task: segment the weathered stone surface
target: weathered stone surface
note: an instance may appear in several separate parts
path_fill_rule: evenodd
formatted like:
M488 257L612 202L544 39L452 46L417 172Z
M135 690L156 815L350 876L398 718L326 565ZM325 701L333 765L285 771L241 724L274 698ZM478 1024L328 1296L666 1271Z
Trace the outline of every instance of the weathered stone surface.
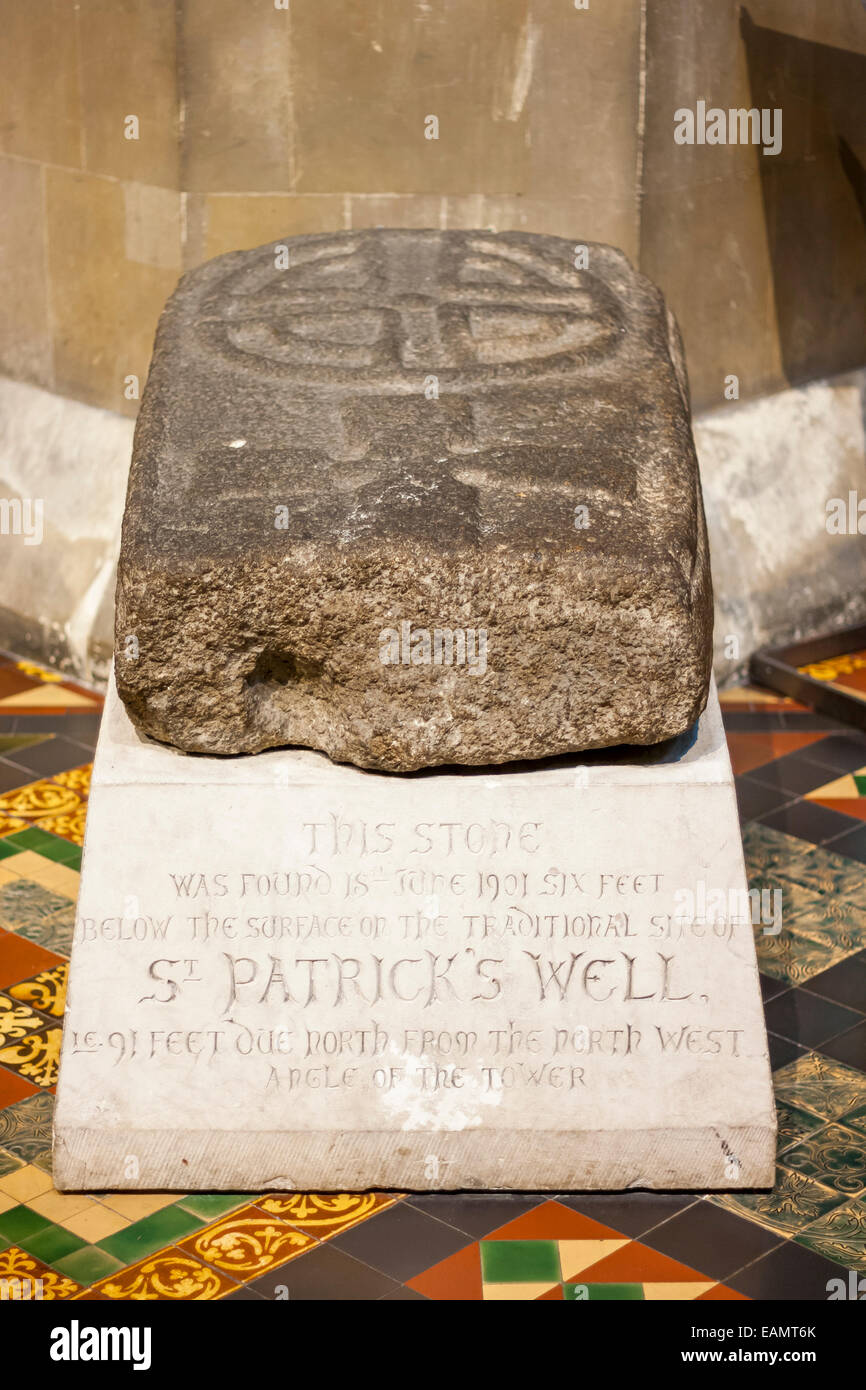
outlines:
M770 1186L774 1173L776 1121L732 774L715 691L695 731L670 746L509 767L394 777L333 764L309 750L280 750L252 758L192 758L140 738L112 689L107 702L94 766L55 1118L54 1176L58 1188L297 1190L680 1187L701 1190Z
M448 763L489 764L622 743L647 744L680 734L705 705L711 658L711 595L704 520L678 335L659 292L610 247L590 244L586 269L570 240L530 235L401 230L303 237L220 258L185 276L162 317L136 435L119 572L117 627L117 688L141 730L190 752L233 753L302 744L368 768L403 770Z

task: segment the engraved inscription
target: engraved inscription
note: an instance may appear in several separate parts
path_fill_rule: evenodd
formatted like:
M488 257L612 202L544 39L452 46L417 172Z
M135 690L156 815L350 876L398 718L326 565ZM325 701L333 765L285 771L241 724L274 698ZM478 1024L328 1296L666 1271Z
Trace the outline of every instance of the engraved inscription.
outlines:
M598 1085L634 1084L687 1063L737 1062L749 1053L743 1027L711 984L713 954L731 949L741 922L682 916L673 910L670 871L621 856L618 862L554 862L546 821L492 816L469 819L366 819L334 809L295 820L284 862L195 867L177 863L136 902L136 915L81 913L75 925L76 950L115 948L118 962L115 1018L110 1028L73 1014L70 1051L126 1073L176 1071L195 1086L215 1085L227 1066L267 1106L286 1094L313 1105L318 1094L379 1096L392 1123L405 1126L480 1124L484 1106L496 1106L506 1093L562 1092L578 1123ZM414 1112L418 1097L462 1096L457 1111Z

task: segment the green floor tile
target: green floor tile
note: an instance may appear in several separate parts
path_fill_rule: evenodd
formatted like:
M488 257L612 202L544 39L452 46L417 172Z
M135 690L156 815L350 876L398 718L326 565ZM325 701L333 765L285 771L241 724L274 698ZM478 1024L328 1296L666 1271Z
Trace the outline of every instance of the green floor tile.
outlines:
M127 1264L143 1258L167 1245L172 1244L199 1229L203 1223L201 1218L176 1205L162 1209L97 1243L98 1248Z
M7 837L7 842L15 845L18 849L27 850L35 850L49 857L54 857L50 852L53 847L67 843L61 838L34 826L23 829Z
M484 1283L526 1282L544 1282L558 1283L561 1277L557 1244L551 1240L487 1240L480 1243L482 1271Z
M81 850L79 846L62 838L51 835L47 835L44 843L38 847L38 851L42 856L54 861L68 866L71 858L77 855L80 863Z
M51 1224L47 1230L38 1231L35 1235L20 1239L22 1247L45 1263L53 1266L61 1259L83 1248L88 1243L59 1225Z
M0 1215L0 1236L13 1243L18 1244L52 1227L52 1223L25 1205L18 1205Z
M644 1301L644 1291L641 1283L609 1283L597 1284L563 1284L564 1301Z
M93 1245L84 1245L82 1248L54 1262L54 1268L83 1285L88 1286L124 1267L122 1262Z
M0 860L22 852L22 847L10 843L8 838L0 839Z
M0 756L5 756L18 750L36 746L49 740L55 735L44 733L23 733L4 735L0 736ZM33 780L33 776L22 769L22 777L27 781Z
M185 1198L176 1205L206 1221L213 1220L238 1207L256 1201L256 1195L223 1193L196 1193Z
M65 842L67 847L55 856L55 862L60 863L69 868L80 871L82 859L82 850L80 846L71 842Z

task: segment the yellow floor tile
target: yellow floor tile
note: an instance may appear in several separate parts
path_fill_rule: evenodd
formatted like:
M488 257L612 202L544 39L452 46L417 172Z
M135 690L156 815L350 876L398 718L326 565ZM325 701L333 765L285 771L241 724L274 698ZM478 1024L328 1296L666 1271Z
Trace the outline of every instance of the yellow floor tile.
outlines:
M561 1272L564 1280L570 1281L580 1273L628 1243L628 1238L617 1239L585 1240L578 1239L562 1240L557 1242L559 1247Z
M39 708L50 707L87 710L99 710L98 702L71 690L54 685L43 684L36 688L24 690L0 699L0 709L4 710L31 706Z
M516 1301L537 1300L541 1295L550 1291L556 1285L549 1281L541 1282L484 1283L483 1288L483 1301Z
M114 1193L101 1196L99 1200L103 1206L131 1221L139 1220L180 1200L184 1194L178 1192L168 1193L147 1193L130 1192L126 1193Z
M69 1217L74 1216L94 1205L94 1200L85 1194L77 1193L62 1193L55 1190L51 1190L28 1200L27 1205L41 1215L54 1222L65 1226Z
M80 876L78 872L61 864L56 863L33 851L25 851L14 856L9 866L9 872L37 883L48 890L75 901L78 895ZM1 868L7 868L5 862Z
M59 683L63 679L62 675L58 672L42 666L26 658L22 658L14 662L15 669L34 680L49 683Z
M16 1199L0 1192L0 1215L18 1205Z
M17 869L17 862L27 854L33 852L21 852L0 861L0 882L7 883L25 876Z
M14 1199L15 1202L28 1202L33 1198L51 1189L53 1185L52 1176L31 1163L12 1172L0 1177L0 1192Z
M645 1300L659 1301L664 1300L693 1300L715 1286L714 1281L704 1282L693 1281L689 1282L675 1283L671 1282L665 1283L643 1282Z
M94 1202L85 1210L64 1219L62 1223L65 1229L91 1243L104 1239L131 1224L126 1218L105 1208L101 1203Z

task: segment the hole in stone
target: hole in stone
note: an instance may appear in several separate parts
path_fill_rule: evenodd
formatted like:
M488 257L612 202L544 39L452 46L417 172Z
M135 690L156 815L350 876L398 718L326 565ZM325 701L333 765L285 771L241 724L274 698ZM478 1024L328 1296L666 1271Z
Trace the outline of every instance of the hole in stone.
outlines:
M251 673L247 678L247 684L251 686L262 685L273 685L286 686L294 682L320 676L324 669L324 663L290 652L281 652L266 648L259 655Z

